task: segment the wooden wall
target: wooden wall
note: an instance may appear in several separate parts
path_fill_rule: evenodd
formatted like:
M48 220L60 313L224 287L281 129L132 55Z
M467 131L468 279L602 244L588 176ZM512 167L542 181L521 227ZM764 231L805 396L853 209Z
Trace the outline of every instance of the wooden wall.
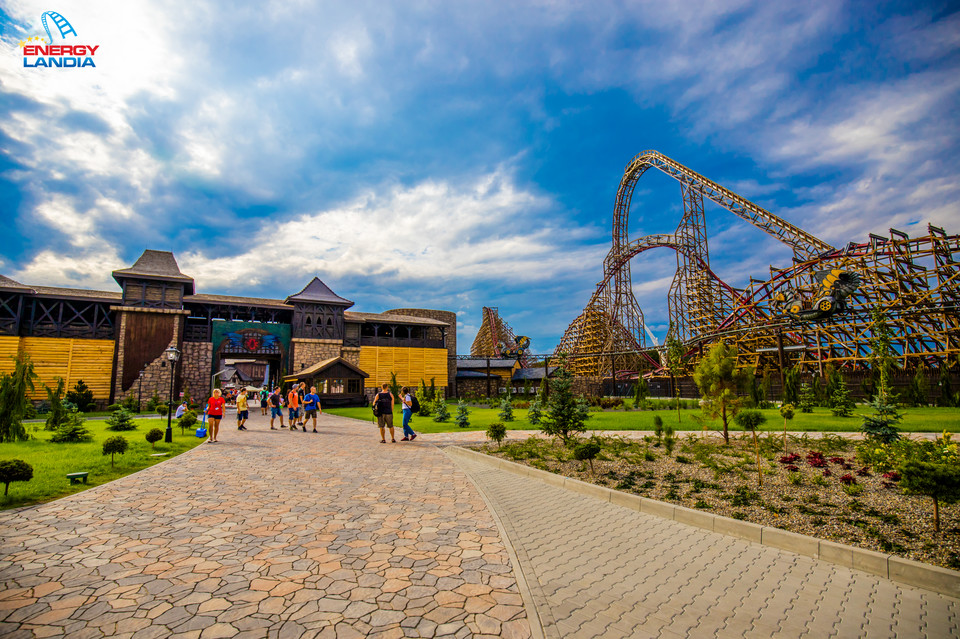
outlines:
M9 358L21 350L29 356L34 364L34 370L38 377L35 381L35 391L30 395L31 399L46 400L45 384L55 389L57 377L64 378L66 390L70 390L78 380L83 380L97 399L108 400L110 393L114 340L25 337L0 337L0 372L13 372L14 362Z
M428 385L431 378L435 377L437 386L446 387L447 381L448 351L444 348L419 348L362 346L360 352L358 366L370 375L366 380L365 387L376 388L391 379L391 373L396 373L398 384L408 386L418 386L422 378Z
M175 315L160 315L152 313L127 313L122 356L122 390L128 390L136 382L143 367L162 355L174 336L175 322L180 318Z

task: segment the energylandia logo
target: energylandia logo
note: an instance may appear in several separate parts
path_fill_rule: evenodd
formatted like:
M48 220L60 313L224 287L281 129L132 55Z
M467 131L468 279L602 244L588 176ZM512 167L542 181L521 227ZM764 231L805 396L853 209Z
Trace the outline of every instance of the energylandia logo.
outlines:
M23 67L28 68L49 68L53 67L70 68L76 68L95 67L94 57L100 45L77 45L57 44L53 43L54 38L50 28L50 22L59 32L61 42L65 40L67 36L78 37L76 30L72 26L60 13L48 11L42 14L41 19L47 37L35 36L20 42L20 47L23 51Z

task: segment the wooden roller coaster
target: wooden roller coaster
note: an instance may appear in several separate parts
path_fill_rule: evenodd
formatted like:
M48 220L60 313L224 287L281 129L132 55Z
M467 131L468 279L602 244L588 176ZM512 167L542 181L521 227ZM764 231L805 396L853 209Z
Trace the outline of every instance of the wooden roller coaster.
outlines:
M849 371L864 369L869 359L872 316L877 309L885 316L893 334L900 367L910 370L921 364L929 367L956 366L960 348L960 236L930 225L920 238L891 228L886 236L871 234L866 242L834 247L656 151L644 151L629 161L619 186L614 210L612 247L604 261L603 278L581 314L568 327L555 352L568 355L573 373L581 377L628 377L640 372L663 373L660 348L647 343L643 314L632 291L631 260L649 249L666 248L675 251L678 266L667 296L672 335L686 346L688 372L695 366L705 347L721 338L737 347L738 365L782 370L799 365L802 373L822 372L826 364ZM703 206L705 197L792 248L794 263L784 268L770 267L770 278L764 281L752 279L745 289L730 287L711 270ZM627 231L631 199L637 180L652 167L680 181L684 213L675 232L629 239Z

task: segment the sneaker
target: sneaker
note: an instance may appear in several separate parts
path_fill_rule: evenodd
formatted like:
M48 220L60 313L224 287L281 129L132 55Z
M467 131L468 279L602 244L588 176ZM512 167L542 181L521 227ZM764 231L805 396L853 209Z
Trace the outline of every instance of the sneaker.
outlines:
M277 428L273 426L271 426L270 429L273 430L277 430Z
M410 441L410 438L408 437L404 437L400 440L403 441Z
M316 433L317 433L319 432L315 429L311 432Z
M416 440L417 434L414 433L410 438L410 441Z

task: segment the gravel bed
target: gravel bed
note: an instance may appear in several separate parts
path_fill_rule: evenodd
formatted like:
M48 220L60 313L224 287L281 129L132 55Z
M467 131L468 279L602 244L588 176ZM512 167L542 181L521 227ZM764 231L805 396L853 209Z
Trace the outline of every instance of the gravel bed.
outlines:
M482 452L585 481L655 499L730 517L953 569L960 570L960 504L940 504L941 533L934 532L933 502L930 498L903 494L896 484L856 462L853 442L838 450L823 446L828 469L810 467L804 460L809 450L788 446L788 452L800 454L794 472L778 461L782 452L770 453L761 461L763 487L759 487L752 439L732 437L729 447L722 447L722 438L708 440L718 452L696 459L694 444L699 438L679 440L671 456L651 443L624 443L618 452L606 447L594 462L592 474L587 462L572 460L570 450L550 440L539 440L536 457L525 459L499 451L489 443L476 448ZM839 478L850 474L859 488L844 487ZM656 457L652 462L644 459L644 450ZM715 467L705 466L700 460L708 458Z

